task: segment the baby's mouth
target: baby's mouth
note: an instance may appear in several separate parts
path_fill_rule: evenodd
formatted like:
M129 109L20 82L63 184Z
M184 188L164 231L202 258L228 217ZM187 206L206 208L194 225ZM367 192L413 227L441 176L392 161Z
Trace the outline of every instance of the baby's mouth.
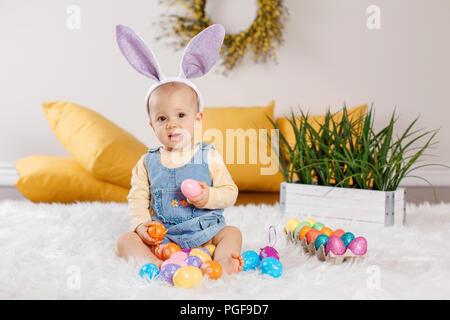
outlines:
M181 133L173 133L168 135L170 141L177 141L181 139L182 135Z

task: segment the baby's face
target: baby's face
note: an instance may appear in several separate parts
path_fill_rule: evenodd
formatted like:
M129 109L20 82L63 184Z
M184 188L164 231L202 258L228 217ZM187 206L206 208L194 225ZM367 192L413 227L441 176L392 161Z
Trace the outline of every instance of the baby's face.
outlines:
M198 112L197 98L195 93L188 87L179 87L169 90L155 90L151 95L149 102L150 124L159 140L169 151L182 149L192 145L194 141L195 122L202 120L202 113Z

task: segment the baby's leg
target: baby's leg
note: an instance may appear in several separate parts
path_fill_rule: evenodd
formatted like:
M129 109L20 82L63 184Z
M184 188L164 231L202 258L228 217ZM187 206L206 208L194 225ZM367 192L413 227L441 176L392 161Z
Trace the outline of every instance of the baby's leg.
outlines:
M119 237L117 244L117 248L119 256L123 257L128 261L133 260L138 262L142 264L152 263L160 267L162 260L158 259L152 252L149 246L143 242L141 238L134 232L127 232Z
M244 264L243 259L241 255L242 235L239 229L233 226L224 226L212 239L212 244L216 246L214 253L214 260L220 263L225 272L229 274L238 272L242 271Z

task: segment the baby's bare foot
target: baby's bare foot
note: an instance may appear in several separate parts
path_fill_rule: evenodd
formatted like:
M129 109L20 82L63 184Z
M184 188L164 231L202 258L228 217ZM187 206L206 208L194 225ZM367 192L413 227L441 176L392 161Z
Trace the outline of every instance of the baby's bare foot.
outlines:
M244 261L242 255L239 254L239 252L234 252L227 258L222 259L216 261L220 263L220 266L221 264L223 270L228 274L238 273L239 272L243 270L244 265Z

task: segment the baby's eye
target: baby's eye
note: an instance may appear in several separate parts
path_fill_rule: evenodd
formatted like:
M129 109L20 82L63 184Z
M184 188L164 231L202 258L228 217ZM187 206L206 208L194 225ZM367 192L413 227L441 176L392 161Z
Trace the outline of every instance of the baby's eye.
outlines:
M179 118L183 118L185 115L185 113L181 113L183 112L179 113Z
M161 116L159 118L158 116L158 121L164 121L166 118L167 117Z

